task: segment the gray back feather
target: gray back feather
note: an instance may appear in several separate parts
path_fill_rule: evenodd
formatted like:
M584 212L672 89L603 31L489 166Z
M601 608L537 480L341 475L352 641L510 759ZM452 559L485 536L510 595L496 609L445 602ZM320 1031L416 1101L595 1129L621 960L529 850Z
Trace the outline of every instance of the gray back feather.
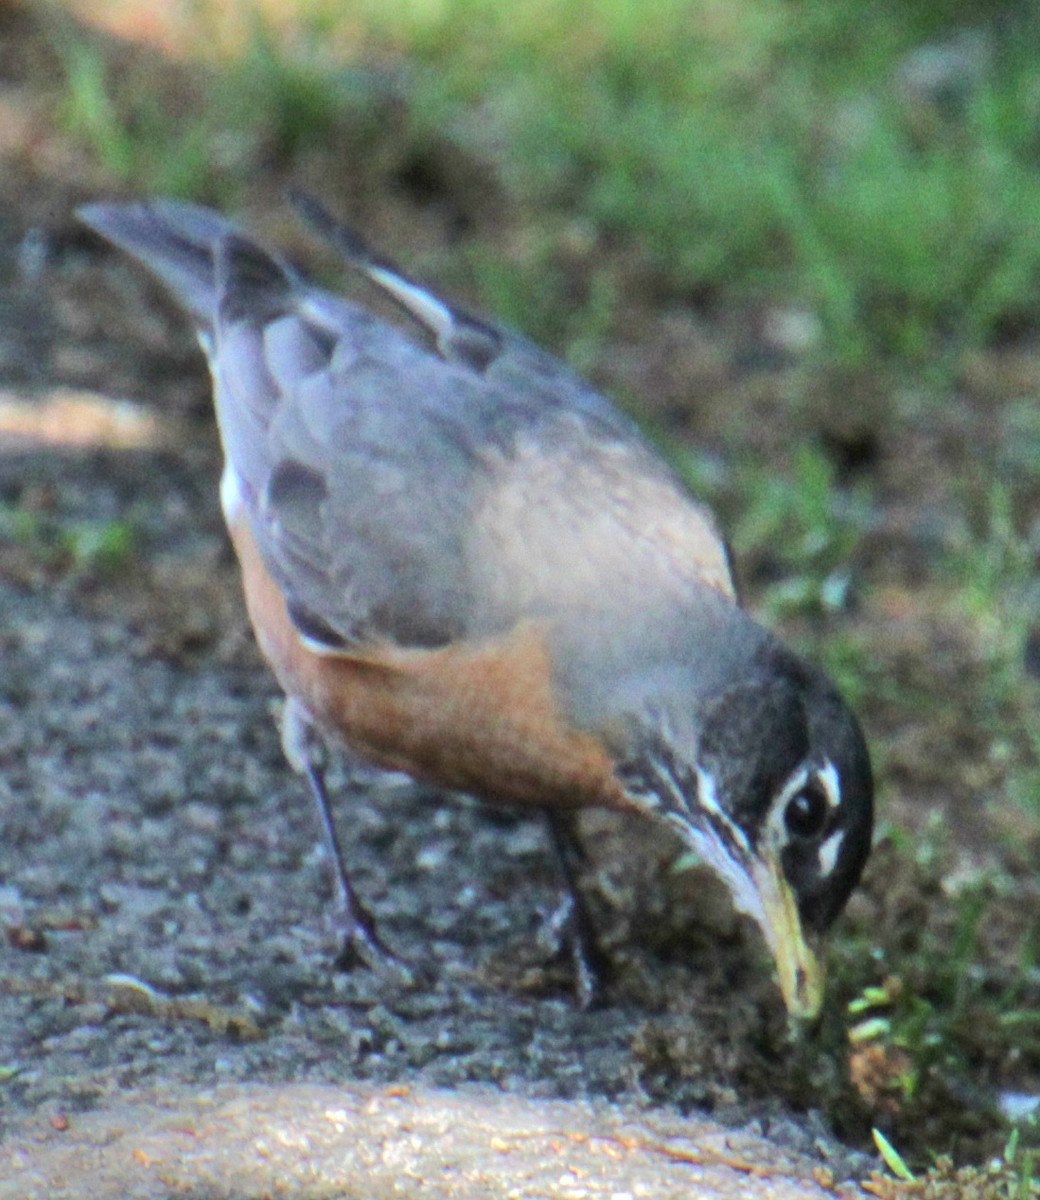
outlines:
M433 338L427 347L359 306L302 282L288 267L218 216L190 205L164 201L126 206L91 206L80 214L90 226L134 255L166 284L197 322L214 378L217 411L225 452L265 562L286 594L293 619L307 638L332 650L379 639L422 648L507 630L524 618L682 609L685 591L706 581L725 594L731 588L723 546L706 511L690 502L629 421L562 364L520 339L456 311L365 251L361 242L346 233L336 242L360 269L401 303Z

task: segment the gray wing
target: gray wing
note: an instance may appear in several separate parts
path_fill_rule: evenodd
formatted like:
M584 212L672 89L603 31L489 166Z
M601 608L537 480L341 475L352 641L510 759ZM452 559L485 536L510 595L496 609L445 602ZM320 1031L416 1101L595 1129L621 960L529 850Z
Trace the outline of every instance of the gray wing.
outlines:
M136 256L165 282L197 321L213 374L218 418L229 469L265 561L286 595L293 621L311 643L331 650L386 639L405 646L433 647L463 637L504 631L523 618L597 606L631 606L644 602L655 573L666 576L677 561L690 561L679 575L719 574L720 591L730 588L724 550L708 515L687 499L629 422L567 368L522 340L451 308L374 255L311 201L297 196L297 207L358 267L402 305L429 335L427 346L353 303L306 284L286 265L207 210L172 202L90 207L81 214L89 225Z

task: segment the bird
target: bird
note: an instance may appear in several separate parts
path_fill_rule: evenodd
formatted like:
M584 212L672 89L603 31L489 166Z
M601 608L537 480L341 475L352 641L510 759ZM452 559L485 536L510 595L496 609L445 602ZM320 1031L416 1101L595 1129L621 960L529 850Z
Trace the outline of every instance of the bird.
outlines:
M817 1019L824 998L823 939L861 877L871 846L874 790L869 752L860 723L829 677L754 619L738 598L729 548L710 509L695 497L632 421L567 365L520 335L439 297L379 254L312 195L293 189L288 199L307 226L400 311L401 321L318 286L286 259L213 210L169 198L89 204L76 210L81 222L151 271L192 319L210 369L224 464L219 493L257 642L285 694L281 740L292 768L308 779L328 845L348 946L393 957L350 881L325 779L329 754L483 800L547 815L571 886L575 866L562 832L584 808L608 809L661 825L726 885L735 909L753 919L771 953L786 1010L796 1024Z

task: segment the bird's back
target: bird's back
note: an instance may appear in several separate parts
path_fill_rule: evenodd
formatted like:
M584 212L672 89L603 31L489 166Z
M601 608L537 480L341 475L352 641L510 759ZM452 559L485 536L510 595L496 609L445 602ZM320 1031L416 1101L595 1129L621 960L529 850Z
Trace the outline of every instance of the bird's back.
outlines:
M523 340L458 312L373 258L358 265L403 303L426 336L420 339L354 303L307 284L290 268L217 215L177 201L91 207L83 212L88 224L133 254L167 285L196 322L214 374L217 409L235 503L242 504L266 564L286 594L293 619L312 640L333 649L381 642L424 648L508 631L524 620L631 623L652 610L669 620L705 585L728 601L733 593L725 548L708 511L691 500L630 422L569 369Z

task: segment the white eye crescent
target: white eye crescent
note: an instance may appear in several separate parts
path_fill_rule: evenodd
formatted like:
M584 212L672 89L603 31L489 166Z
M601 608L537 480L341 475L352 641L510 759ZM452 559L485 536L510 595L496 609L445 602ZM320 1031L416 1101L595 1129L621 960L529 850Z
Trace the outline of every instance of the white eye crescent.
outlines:
M842 829L831 835L820 847L818 853L819 872L822 877L828 877L834 870L846 831Z
M828 758L816 773L826 793L832 809L838 807L841 802L841 790L840 779L837 769Z

